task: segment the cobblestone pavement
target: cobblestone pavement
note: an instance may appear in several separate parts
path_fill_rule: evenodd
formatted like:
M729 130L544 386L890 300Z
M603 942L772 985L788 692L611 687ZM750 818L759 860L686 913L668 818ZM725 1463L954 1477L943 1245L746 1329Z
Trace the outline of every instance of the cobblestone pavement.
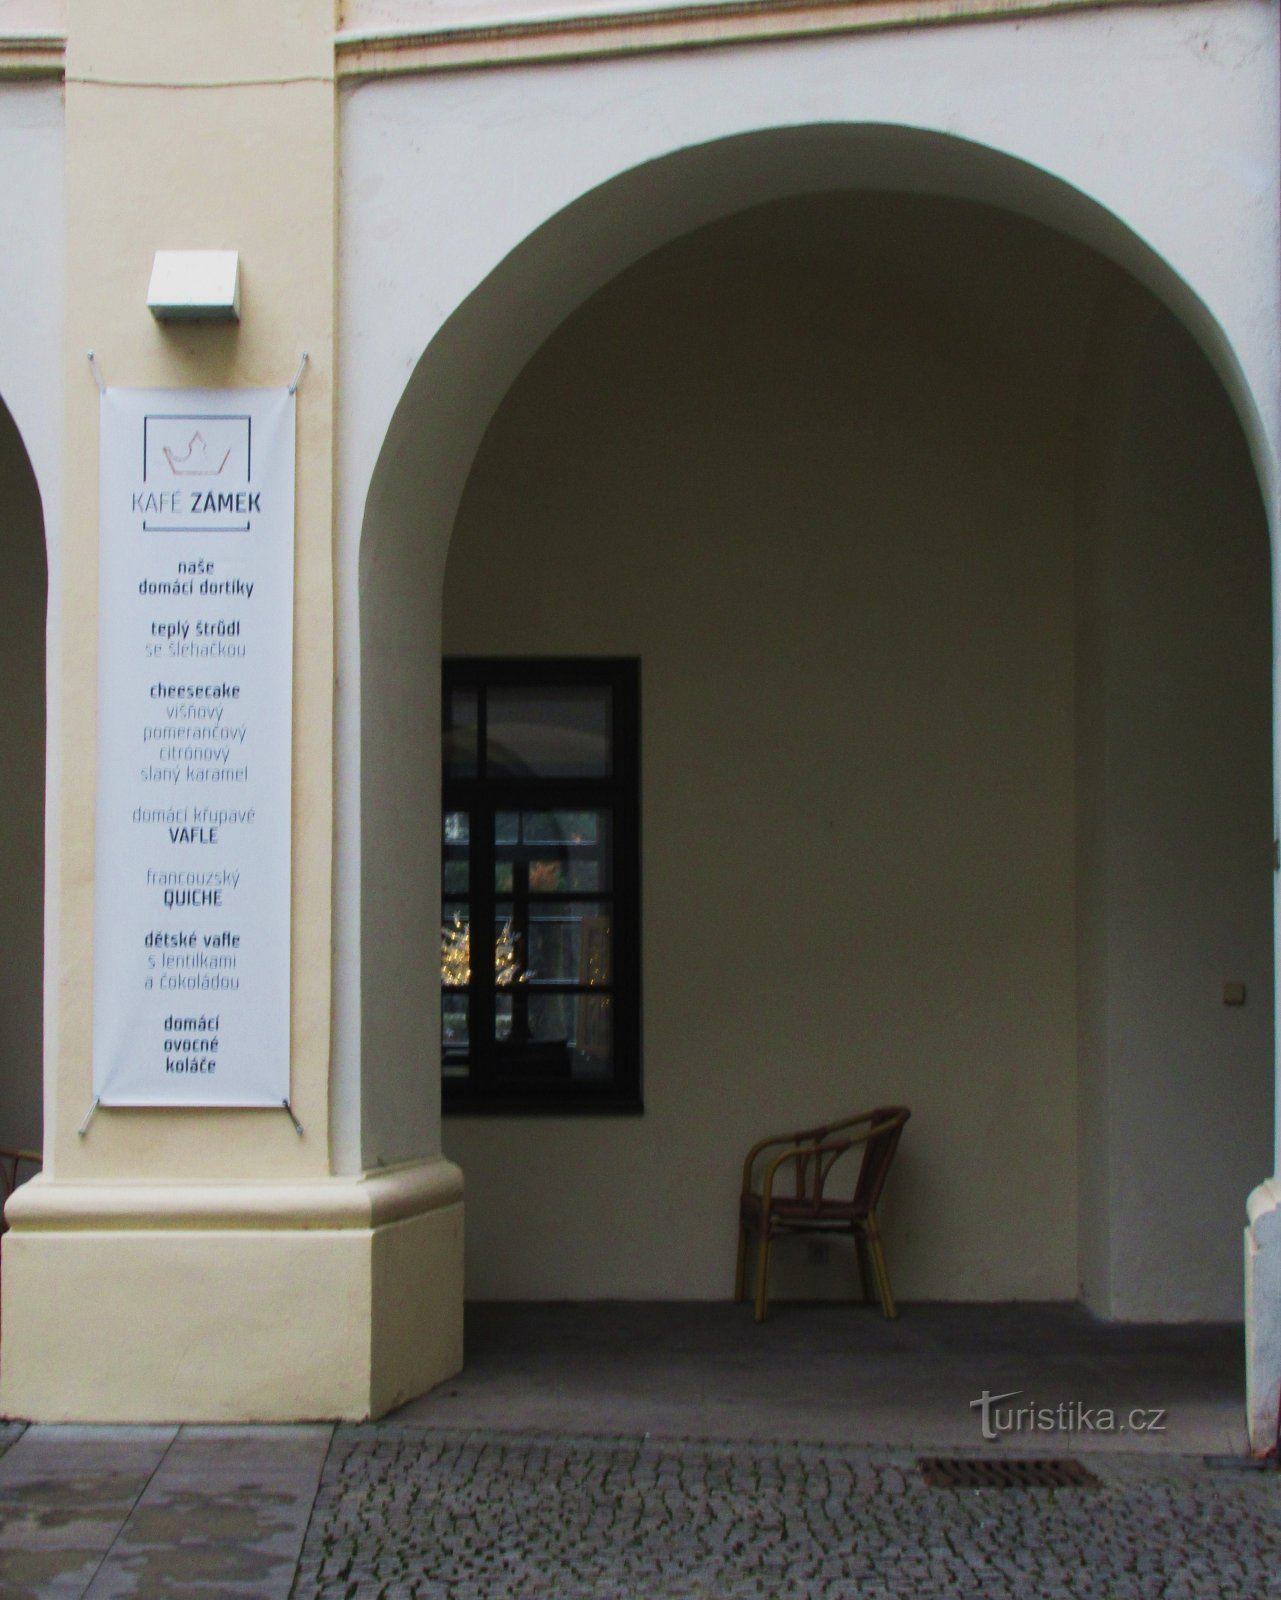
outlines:
M1084 1459L1100 1481L1098 1489L934 1489L926 1486L910 1453L808 1444L723 1443L383 1427L339 1427L327 1458L291 1600L521 1600L555 1596L555 1600L733 1600L764 1595L822 1600L886 1600L907 1594L925 1600L1262 1600L1281 1595L1281 1473L1212 1467L1201 1458L1093 1454Z

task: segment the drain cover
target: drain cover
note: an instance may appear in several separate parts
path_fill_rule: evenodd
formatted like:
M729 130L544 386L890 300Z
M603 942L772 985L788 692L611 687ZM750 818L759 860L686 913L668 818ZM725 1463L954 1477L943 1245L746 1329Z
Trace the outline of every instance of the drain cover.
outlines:
M1100 1481L1078 1462L1070 1459L986 1458L923 1457L917 1462L923 1477L931 1487L957 1489L1013 1489L1070 1487L1097 1488Z

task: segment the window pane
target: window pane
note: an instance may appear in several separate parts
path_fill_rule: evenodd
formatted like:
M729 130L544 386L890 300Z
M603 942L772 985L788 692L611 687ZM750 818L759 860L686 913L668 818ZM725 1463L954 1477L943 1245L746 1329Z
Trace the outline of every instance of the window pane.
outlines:
M469 1043L468 1001L467 995L447 991L442 997L442 1033L443 1043L447 1052L455 1053L466 1050Z
M560 982L592 986L609 984L612 978L611 923L609 913L595 904L557 904L530 908L528 970L531 983Z
M577 1007L574 1067L577 1077L609 1076L613 1060L613 1001L610 995L587 995L578 997Z
M566 887L572 891L600 890L609 887L609 860L595 860L572 857L567 864L568 877Z
M478 770L477 756L479 732L479 696L475 689L458 688L446 692L444 703L443 754L444 773L446 777L474 777Z
M561 1043L565 1046L573 1075L578 1078L605 1077L609 1075L613 1057L612 1034L612 997L608 995L543 994L530 994L528 1003L530 1036L536 1043Z
M581 849L597 844L607 814L588 810L561 810L563 811L524 812L521 817L524 843L552 844Z
M443 863L442 888L446 895L466 894L469 889L470 870L469 813L460 811L447 811L443 818Z
M499 902L496 907L494 940L495 982L499 987L510 987L516 983L525 981L523 940L513 921L513 909L511 904Z
M465 986L470 981L470 925L465 911L455 910L443 916L441 927L441 982L447 988Z
M489 776L608 776L612 769L612 693L607 686L545 688L495 687L488 690L486 768Z
M577 852L567 851L560 859L533 859L529 862L528 885L530 894L594 891L602 887L601 863L594 859L580 859Z
M513 1020L513 1001L510 994L496 996L495 1004L495 1035L497 1040L505 1041L511 1038Z
M503 896L548 894L584 891L610 891L611 885L612 818L609 809L568 811L500 812L495 815L495 892Z

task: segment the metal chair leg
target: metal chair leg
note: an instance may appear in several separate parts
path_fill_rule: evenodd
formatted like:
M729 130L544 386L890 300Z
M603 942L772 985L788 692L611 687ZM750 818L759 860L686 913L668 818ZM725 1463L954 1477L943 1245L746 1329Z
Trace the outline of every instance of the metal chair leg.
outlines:
M898 1316L879 1233L874 1216L870 1216L867 1235L869 1249L880 1292L881 1304L885 1318L892 1320Z
M867 1241L862 1232L856 1231L854 1236L859 1278L864 1302L869 1302L873 1297L873 1283L869 1265ZM879 1297L879 1285L877 1291Z
M755 1307L755 1321L760 1324L765 1318L767 1306L767 1285L770 1251L770 1236L767 1228L760 1237L758 1246Z
M748 1236L746 1226L740 1221L739 1227L734 1301L739 1304L745 1299L746 1289L746 1273L748 1246Z

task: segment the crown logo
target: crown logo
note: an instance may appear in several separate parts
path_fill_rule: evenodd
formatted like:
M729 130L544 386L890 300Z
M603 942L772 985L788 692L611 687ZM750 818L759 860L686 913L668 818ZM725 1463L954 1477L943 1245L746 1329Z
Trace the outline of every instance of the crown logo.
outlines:
M167 445L163 447L163 453L173 474L179 476L216 476L221 474L231 454L230 446L219 460L198 430L192 435L185 453L178 454Z

